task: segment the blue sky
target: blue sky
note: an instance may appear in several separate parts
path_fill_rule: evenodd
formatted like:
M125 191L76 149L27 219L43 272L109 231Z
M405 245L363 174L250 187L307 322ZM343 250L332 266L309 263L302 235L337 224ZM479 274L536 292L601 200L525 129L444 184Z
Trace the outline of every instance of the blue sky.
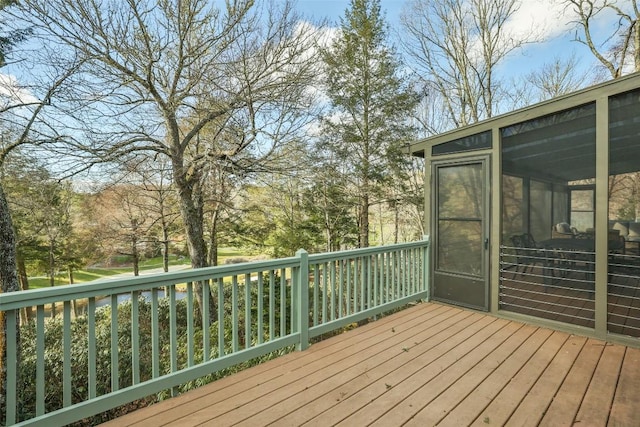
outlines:
M543 36L545 42L532 44L511 56L506 64L515 74L526 74L542 67L544 63L549 62L555 57L568 57L575 53L579 61L579 67L584 68L592 67L595 63L594 58L586 47L572 40L573 32L568 24L569 19L562 14L563 8L558 0L521 0L520 9L512 21L513 28L536 28ZM338 26L340 18L349 5L349 0L297 0L297 8L304 16L318 20L326 18L330 24ZM381 8L391 29L392 37L399 28L399 17L401 12L408 0L381 0Z
M303 14L314 17L319 19L326 18L332 23L337 24L339 19L347 8L350 2L347 0L297 0L298 8ZM401 10L405 2L404 0L381 0L381 7L386 16L387 22L392 23L398 19Z

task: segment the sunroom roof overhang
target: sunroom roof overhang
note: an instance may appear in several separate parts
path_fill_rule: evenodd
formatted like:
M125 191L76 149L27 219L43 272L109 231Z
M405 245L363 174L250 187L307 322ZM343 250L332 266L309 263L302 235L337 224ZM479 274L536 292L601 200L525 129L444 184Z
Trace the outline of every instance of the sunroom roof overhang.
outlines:
M534 128L526 129L526 123L582 106L593 104L599 99L605 99L612 95L626 92L640 87L640 73L636 73L613 80L489 119L424 139L410 146L409 151L414 156L429 157L435 146L490 131L494 136L494 143L498 134L503 136L516 126L518 130L518 144L502 144L503 168L505 172L509 172L509 165L526 163L531 174L544 171L547 179L567 182L595 177L593 161L595 147L594 116L587 114L574 114L557 123L546 124L544 130ZM615 148L610 151L612 169L610 175L638 171L638 156L629 156L629 152L639 150L640 142L638 135L627 135L616 136ZM562 162L571 151L572 164L569 169ZM625 121L638 114L634 111L628 111L629 116ZM518 172L525 173L520 166ZM640 120L636 117L632 120Z

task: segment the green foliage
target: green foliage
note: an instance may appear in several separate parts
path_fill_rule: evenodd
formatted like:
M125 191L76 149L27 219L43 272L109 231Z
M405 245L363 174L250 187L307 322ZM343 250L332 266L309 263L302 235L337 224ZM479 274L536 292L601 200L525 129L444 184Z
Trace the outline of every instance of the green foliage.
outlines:
M47 412L61 408L63 404L63 325L61 316L45 321L45 347L44 368L46 373L45 384L45 408ZM35 414L37 349L35 321L22 326L22 349L18 383L22 385L19 390L18 400L19 404L18 412L19 420L31 419ZM88 322L86 316L79 316L71 322L71 337L72 341L70 362L72 379L71 383L72 403L78 403L87 399L89 387L88 382ZM95 335L96 345L96 391L98 396L111 392L111 359L110 342L111 338L110 307L97 310ZM118 380L120 388L132 385L130 303L121 303L118 311L119 367ZM143 320L149 318L150 305L140 301L140 338L141 348L150 348L150 326ZM142 380L151 378L151 369L150 352L141 352L139 360Z
M322 55L326 70L325 86L332 106L322 121L323 138L319 146L331 165L340 165L341 180L350 184L349 191L358 196L358 211L353 213L357 216L361 246L368 246L369 226L369 207L377 200L385 198L386 188L404 180L402 164L407 161L402 152L402 147L413 139L414 128L409 119L419 99L412 90L407 77L401 73L402 66L393 48L388 44L386 34L387 26L381 13L379 0L351 0L341 24L340 33L330 48L323 51Z
M317 223L322 225L323 242L327 251L335 251L346 248L352 248L357 245L358 235L358 224L354 214L354 208L358 203L356 194L349 190L348 184L340 173L340 167L328 158L319 158L313 162L319 165L314 171L314 181L308 196L305 200L305 206L311 218Z
M272 278L275 304L274 317L274 337L280 336L281 324L288 334L291 326L288 319L281 319L281 308L289 317L291 312L291 294L289 286L281 286L280 274L264 274L263 279L263 313L258 313L258 290L254 282L250 288L249 301L245 301L246 297L244 283L239 283L236 289L238 305L237 344L239 350L258 342L258 333L265 341L269 340L269 297ZM179 370L188 367L187 300L182 298L176 302L176 319L170 319L170 298L160 298L158 313L159 370L161 375L171 373L171 324L175 323L177 342L177 357L175 363ZM63 408L63 324L61 315L45 321L44 341L44 357L46 408L47 412ZM35 322L31 321L21 327L22 342L18 375L19 395L18 420L25 420L35 416L37 351ZM71 319L71 380L72 404L87 400L89 391L88 376L88 319L84 314ZM98 397L111 391L111 307L107 306L96 310L94 335L96 344L96 392ZM122 389L133 384L133 369L131 301L125 301L118 304L117 320L118 352L118 386ZM138 300L138 337L141 350L138 355L140 382L152 379L152 344L151 303L140 296ZM211 359L218 358L218 321L216 317L208 328L203 329L198 319L194 319L193 351L193 363L201 363L203 359L203 333L209 333ZM181 393L288 352L290 348L278 351L180 385L178 389ZM234 329L232 311L233 285L226 282L223 288L225 305L223 309L224 333L222 339L225 355L234 351ZM92 425L115 417L127 410L135 409L156 400L167 398L171 394L168 390L95 416L80 423ZM251 316L251 336L245 336L245 308L249 304ZM261 314L264 330L258 331L258 318ZM217 305L217 287L213 286L213 298Z
M5 25L3 25L3 18L0 14L0 68L6 64L6 58L12 47L19 42L23 40L29 34L29 30L21 29L15 29L10 32L6 32ZM17 0L0 0L0 12L4 9L17 4Z

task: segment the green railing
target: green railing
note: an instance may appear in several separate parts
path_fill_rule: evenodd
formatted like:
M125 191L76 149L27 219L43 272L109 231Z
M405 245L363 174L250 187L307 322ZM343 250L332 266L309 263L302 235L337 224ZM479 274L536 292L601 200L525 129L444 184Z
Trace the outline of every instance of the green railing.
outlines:
M6 349L7 371L4 418L5 425L62 425L75 422L162 392L178 393L180 386L244 362L295 346L299 350L307 349L310 339L418 300L428 300L429 240L417 242L313 255L301 250L294 257L145 276L121 280L103 280L85 284L0 294L0 311L4 312L7 324Z

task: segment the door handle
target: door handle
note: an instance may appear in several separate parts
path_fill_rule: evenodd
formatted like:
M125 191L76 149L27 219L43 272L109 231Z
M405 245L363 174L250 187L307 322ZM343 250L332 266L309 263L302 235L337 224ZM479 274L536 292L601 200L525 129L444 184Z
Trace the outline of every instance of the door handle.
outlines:
M484 249L487 250L489 245L489 239L487 238L485 238L484 243Z

